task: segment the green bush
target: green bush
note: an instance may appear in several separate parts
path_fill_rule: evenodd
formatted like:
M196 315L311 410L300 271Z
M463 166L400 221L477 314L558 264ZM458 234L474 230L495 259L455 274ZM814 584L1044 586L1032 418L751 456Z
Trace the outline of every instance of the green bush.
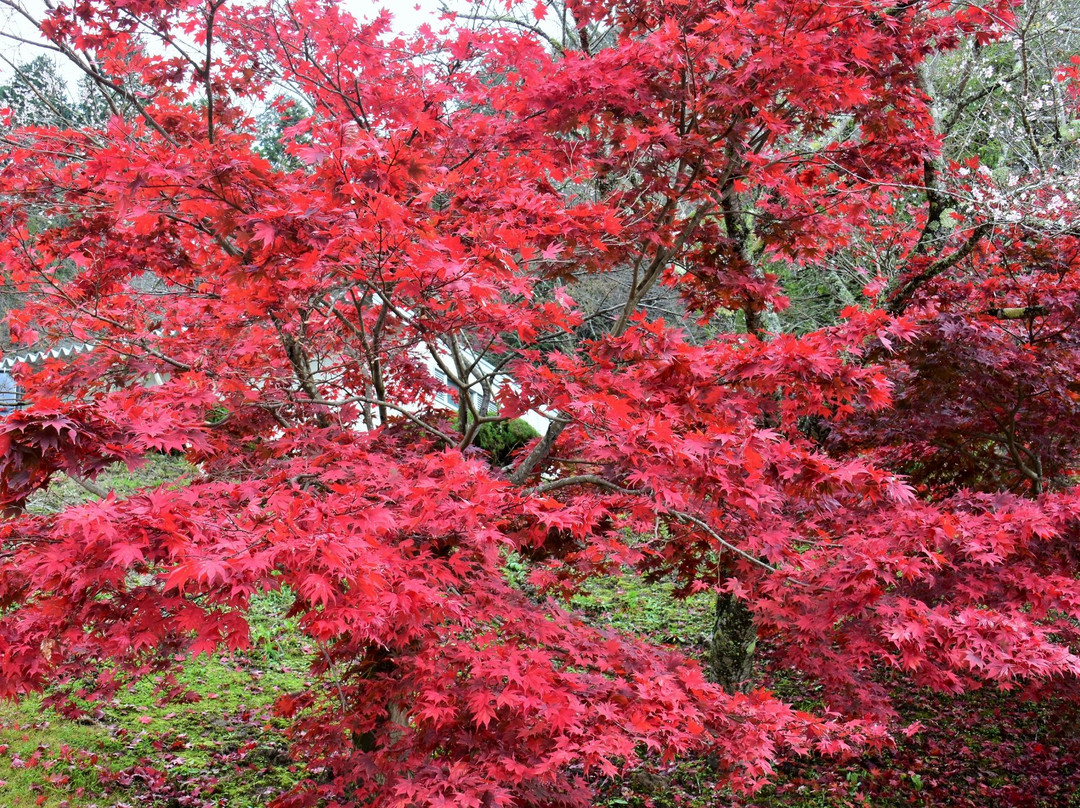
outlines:
M521 419L482 424L477 431L475 445L490 453L494 463L501 466L506 464L514 452L539 437L539 433L525 421Z

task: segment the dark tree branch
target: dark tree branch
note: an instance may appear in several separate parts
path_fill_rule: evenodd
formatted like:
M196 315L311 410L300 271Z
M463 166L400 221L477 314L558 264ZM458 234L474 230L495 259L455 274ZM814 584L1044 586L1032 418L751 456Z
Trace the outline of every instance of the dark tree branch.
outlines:
M886 308L892 315L898 315L902 313L911 299L923 285L956 265L971 254L985 235L990 231L991 227L990 223L984 223L977 226L963 245L952 253L934 261L921 272L904 283L891 295Z

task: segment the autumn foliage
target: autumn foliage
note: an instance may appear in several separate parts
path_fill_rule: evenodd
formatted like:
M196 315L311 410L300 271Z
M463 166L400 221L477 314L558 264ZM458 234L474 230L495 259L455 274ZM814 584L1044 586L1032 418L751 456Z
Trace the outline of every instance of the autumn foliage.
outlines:
M0 170L1 262L26 304L8 316L17 343L93 342L94 351L21 369L31 405L0 424L0 696L41 692L66 711L109 697L130 677L249 641L245 612L256 593L285 589L311 642L320 687L279 701L310 779L280 805L588 805L597 780L682 755L713 755L735 786L760 785L782 755L886 742L892 715L882 669L951 693L993 684L1071 697L1080 668L1077 498L1080 247L1070 212L1054 229L977 212L949 214L917 195L941 147L919 71L924 60L1009 12L937 2L567 2L569 27L549 42L545 4L520 9L529 25L456 25L399 38L385 16L359 23L332 2L226 3L219 0L82 0L50 10L40 30L99 86L113 110L101 126L10 129ZM800 713L759 688L723 688L682 653L591 626L561 606L557 593L622 566L675 580L682 594L714 590L742 601L784 665L823 683L828 712ZM773 267L810 267L842 251L862 255L886 243L904 259L835 325L801 335L770 333L763 316L786 305ZM136 467L149 452L183 453L200 471L189 485L103 499L48 517L25 514L26 499L62 473L88 482L113 461ZM474 445L479 425L532 411L549 418L548 432L500 466ZM281 135L289 160L262 157L250 114L284 85L309 106ZM688 337L680 322L647 314L641 301L662 284L676 291L691 321L739 311L745 330ZM579 283L623 277L600 334L574 297ZM499 406L495 416L461 395L457 413L438 406L435 364L454 387L476 389ZM510 551L532 565L529 586L513 587L503 572ZM942 166L935 184L969 188L984 175Z

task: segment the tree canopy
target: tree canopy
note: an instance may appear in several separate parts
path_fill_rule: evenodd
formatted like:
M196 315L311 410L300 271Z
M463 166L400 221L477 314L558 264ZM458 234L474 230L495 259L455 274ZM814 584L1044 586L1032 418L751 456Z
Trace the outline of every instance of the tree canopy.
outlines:
M578 0L470 9L412 35L393 34L388 14L360 22L331 0L78 0L34 18L17 0L0 1L33 20L55 53L81 70L99 102L94 115L8 116L0 178L0 262L17 305L7 315L14 348L92 342L94 350L20 369L30 405L0 423L0 696L46 691L48 702L74 714L147 670L167 672L185 657L248 644L247 608L257 592L284 591L313 646L317 687L278 702L310 777L277 805L588 805L597 780L689 754L713 754L735 788L761 785L784 755L887 742L893 711L877 673L889 669L950 693L989 685L1074 696L1077 682L1078 540L1080 233L1065 164L1073 143L1043 117L991 166L973 100L934 69L1016 38L1011 4L777 0ZM674 649L590 625L557 595L624 566L675 582L678 594L716 593L718 637L711 671ZM181 453L200 470L188 486L103 498L48 517L25 512L26 499L62 473L88 484L111 462L137 466L155 452ZM760 638L777 649L770 662L802 671L824 687L820 713L798 711L748 680L746 661ZM1040 67L1063 116L1077 117L1077 57ZM791 324L786 293L830 283L838 299ZM509 552L530 565L526 588L505 573ZM549 423L542 436L509 425L528 412ZM934 77L956 100L945 120ZM436 398L455 390L456 412Z

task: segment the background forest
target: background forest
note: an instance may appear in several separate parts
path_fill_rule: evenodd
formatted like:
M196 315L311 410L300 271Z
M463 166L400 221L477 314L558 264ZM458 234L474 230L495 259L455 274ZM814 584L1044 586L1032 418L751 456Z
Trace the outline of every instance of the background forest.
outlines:
M1080 806L1080 525L1076 485L1080 454L1080 11L1071 0L990 3L649 0L466 4L410 34L395 34L387 14L355 18L331 0L90 0L41 6L6 0L8 40L40 43L40 56L7 60L0 84L0 349L11 359L78 345L72 356L12 363L25 405L0 426L0 806L796 806Z

